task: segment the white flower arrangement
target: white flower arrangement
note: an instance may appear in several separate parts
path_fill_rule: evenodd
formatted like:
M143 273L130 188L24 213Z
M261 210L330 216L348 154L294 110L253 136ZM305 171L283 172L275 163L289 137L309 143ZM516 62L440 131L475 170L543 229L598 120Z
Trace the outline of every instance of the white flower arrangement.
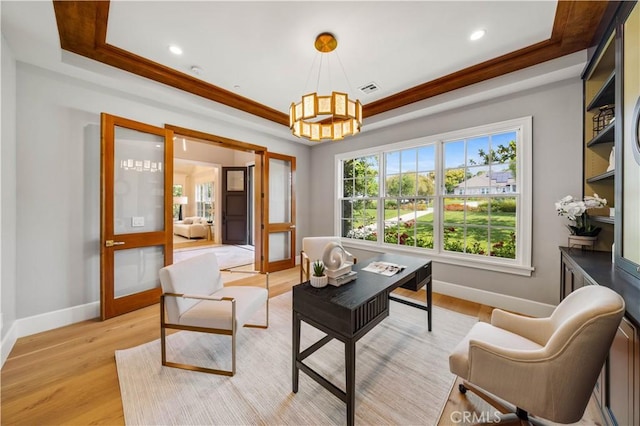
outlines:
M559 201L555 203L556 210L559 216L565 216L570 220L575 221L575 225L567 225L573 235L594 236L600 232L601 228L592 226L589 221L588 210L596 208L601 208L607 206L607 200L595 194L592 196L585 196L583 200L579 200L570 195L566 196Z

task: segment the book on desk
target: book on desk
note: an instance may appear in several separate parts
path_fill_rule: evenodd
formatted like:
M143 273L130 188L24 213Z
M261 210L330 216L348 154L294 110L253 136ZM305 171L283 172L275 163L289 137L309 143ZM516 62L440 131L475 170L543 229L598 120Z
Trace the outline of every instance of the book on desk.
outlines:
M339 286L355 280L357 276L357 272L352 271L352 263L346 262L337 269L326 269L325 273L328 278L328 284L335 286Z
M340 286L356 279L357 277L357 272L355 271L350 271L348 272L338 276L334 277L329 276L328 279L328 284L335 286Z

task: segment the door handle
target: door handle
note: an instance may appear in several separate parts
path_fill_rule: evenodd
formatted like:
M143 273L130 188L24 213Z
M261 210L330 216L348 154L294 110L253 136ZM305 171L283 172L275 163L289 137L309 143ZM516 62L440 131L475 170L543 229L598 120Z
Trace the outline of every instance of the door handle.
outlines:
M124 245L125 243L125 242L109 240L106 240L105 242L105 246L107 247L111 247L119 245Z

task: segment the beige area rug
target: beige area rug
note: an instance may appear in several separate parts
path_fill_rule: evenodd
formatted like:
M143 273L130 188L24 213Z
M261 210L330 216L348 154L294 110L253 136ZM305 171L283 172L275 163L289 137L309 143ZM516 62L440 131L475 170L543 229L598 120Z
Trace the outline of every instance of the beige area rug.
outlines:
M291 391L292 360L291 345L291 291L270 300L270 326L267 330L246 328L240 331L237 348L237 374L233 377L225 377L161 366L159 340L130 349L115 352L126 425L177 425L200 424L246 425L251 424L286 425L345 424L347 406L301 371L298 394ZM356 424L436 424L454 380L448 368L448 354L478 319L435 307L433 332L427 332L425 312L392 301L391 314L358 342L356 368ZM175 361L198 361L209 366L229 367L229 338L188 332L178 332L168 337L168 359ZM344 345L334 340L304 361L344 390ZM303 322L302 333L302 348L306 347L324 335Z
M184 251L178 251L174 252L174 263L195 256L210 252L215 252L220 269L233 268L254 263L254 257L255 255L253 246L220 245L212 247L209 247Z

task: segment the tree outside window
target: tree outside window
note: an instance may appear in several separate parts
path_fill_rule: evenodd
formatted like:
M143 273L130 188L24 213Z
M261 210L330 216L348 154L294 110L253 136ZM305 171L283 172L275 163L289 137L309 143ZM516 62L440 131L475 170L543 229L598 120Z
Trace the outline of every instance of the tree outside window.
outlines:
M178 184L174 185L173 184L172 196L175 197L182 196L183 194L183 186ZM180 205L176 204L173 204L172 216L174 220L178 220L179 216Z

